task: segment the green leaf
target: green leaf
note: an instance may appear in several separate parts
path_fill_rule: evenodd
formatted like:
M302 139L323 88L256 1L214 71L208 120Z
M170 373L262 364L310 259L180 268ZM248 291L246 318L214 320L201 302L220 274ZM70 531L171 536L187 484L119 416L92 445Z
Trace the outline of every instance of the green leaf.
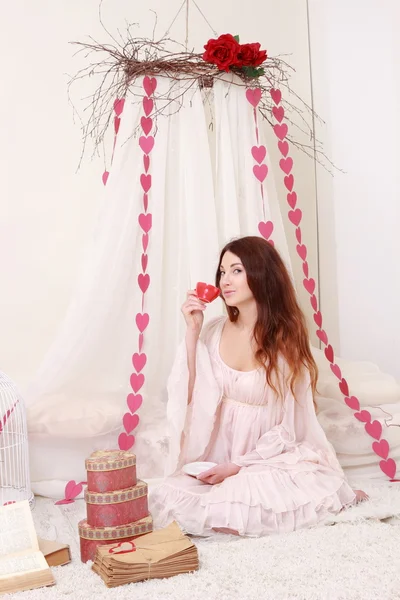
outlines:
M239 35L234 35L236 36L233 36L235 40L239 43L240 43L240 39Z
M262 68L248 66L242 68L242 71L247 77L252 78L257 78L265 74L265 70Z

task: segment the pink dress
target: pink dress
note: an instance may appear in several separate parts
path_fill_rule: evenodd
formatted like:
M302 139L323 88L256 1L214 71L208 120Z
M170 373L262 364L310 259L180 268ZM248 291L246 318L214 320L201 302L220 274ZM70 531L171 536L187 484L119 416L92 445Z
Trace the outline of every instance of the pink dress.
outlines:
M355 494L347 482L335 453L316 417L309 378L306 374L296 387L296 401L284 382L286 365L283 359L280 366L281 384L286 392L284 402L278 400L274 391L265 384L265 372L262 368L247 372L237 371L227 366L220 357L219 348L221 334L226 317L219 317L204 327L196 352L196 380L191 404L187 407L188 374L186 348L184 342L180 347L168 383L169 457L167 470L171 475L150 494L150 507L157 527L163 527L175 519L188 534L209 535L213 528L230 528L245 536L260 536L314 526L330 514L334 514L355 502ZM233 462L241 467L239 473L215 485L205 484L181 471L182 465L196 460L211 461L216 463Z

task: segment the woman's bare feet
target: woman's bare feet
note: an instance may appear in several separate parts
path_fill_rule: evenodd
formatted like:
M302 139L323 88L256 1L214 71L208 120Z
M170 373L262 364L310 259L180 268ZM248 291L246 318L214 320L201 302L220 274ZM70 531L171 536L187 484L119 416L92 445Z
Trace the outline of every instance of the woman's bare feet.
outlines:
M356 504L358 504L358 503L369 499L369 497L364 491L360 490L353 490L356 495Z

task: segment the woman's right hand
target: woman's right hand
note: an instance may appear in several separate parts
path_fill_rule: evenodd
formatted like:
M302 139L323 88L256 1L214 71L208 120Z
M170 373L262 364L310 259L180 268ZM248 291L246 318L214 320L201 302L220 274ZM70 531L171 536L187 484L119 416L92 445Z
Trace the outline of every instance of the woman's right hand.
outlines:
M181 308L184 317L188 328L192 331L197 335L199 335L203 324L204 316L204 311L207 305L199 299L195 290L189 290L187 293L187 298Z

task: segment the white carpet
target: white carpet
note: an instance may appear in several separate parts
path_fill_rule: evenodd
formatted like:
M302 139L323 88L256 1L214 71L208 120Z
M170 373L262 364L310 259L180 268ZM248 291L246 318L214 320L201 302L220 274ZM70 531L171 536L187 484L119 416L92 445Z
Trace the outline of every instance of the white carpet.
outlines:
M220 534L208 539L193 538L199 550L201 567L198 572L164 580L154 580L107 590L100 578L91 571L90 566L80 563L76 525L86 512L84 502L80 500L74 504L56 508L50 499L38 498L34 514L38 535L70 543L74 559L72 564L54 569L57 587L4 596L6 600L55 600L69 597L73 600L95 599L132 600L337 600L391 600L400 598L400 484L368 483L363 486L372 499L337 516L335 525L322 527L258 539L244 539ZM389 515L398 515L381 522Z

